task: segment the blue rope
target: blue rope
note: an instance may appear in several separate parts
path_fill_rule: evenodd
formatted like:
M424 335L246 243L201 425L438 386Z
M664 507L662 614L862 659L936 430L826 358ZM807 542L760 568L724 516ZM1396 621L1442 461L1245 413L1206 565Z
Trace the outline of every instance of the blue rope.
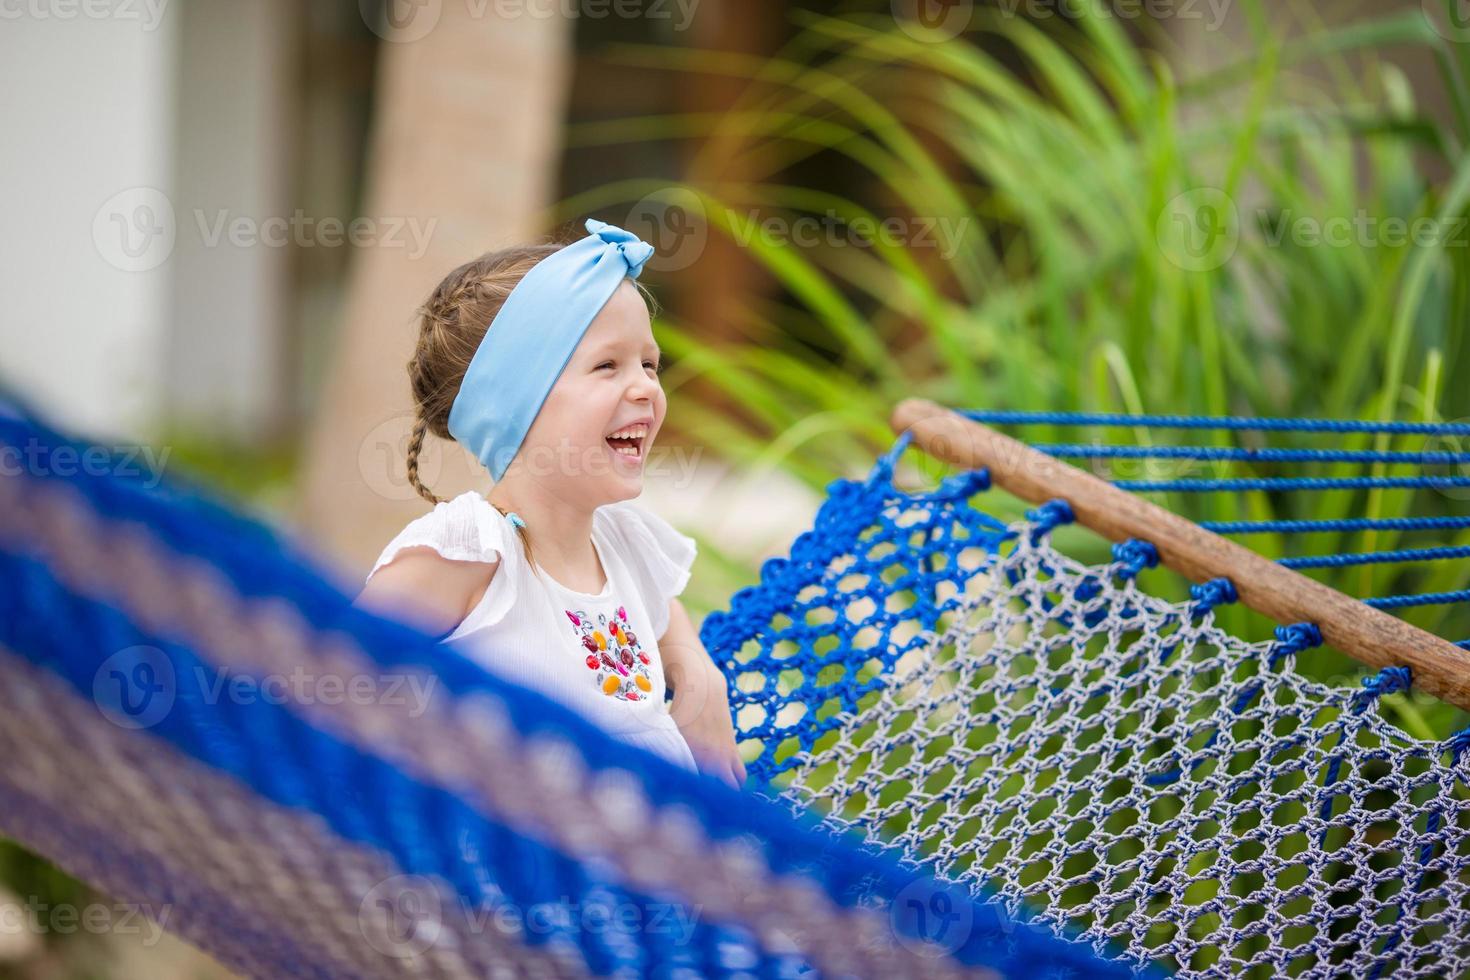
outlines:
M1190 587L1190 594L1195 603L1192 612L1195 617L1202 617L1221 605L1238 602L1238 592L1229 578L1220 577Z
M1036 444L1033 448L1052 456L1121 459L1186 459L1208 461L1221 461L1363 463L1404 463L1456 465L1470 462L1470 452L1426 452L1359 450L1256 448L1192 446L1164 446L1160 447L1080 444Z
M1470 476L1408 476L1402 477L1282 478L1183 479L1168 481L1128 480L1114 481L1113 485L1118 488L1138 492L1243 492L1254 491L1275 492L1362 489L1442 489L1470 487Z
M1376 675L1361 680L1364 690L1357 695L1356 707L1361 711L1374 700L1384 696L1409 689L1412 680L1410 668L1402 666L1383 667Z
M1113 544L1112 553L1115 561L1122 565L1117 573L1119 577L1125 580L1134 578L1146 568L1153 568L1157 566L1160 559L1157 549L1151 542L1135 538Z
M1470 528L1470 517L1411 517L1399 518L1320 520L1240 521L1201 522L1200 527L1218 534L1299 533L1326 532L1351 532L1367 530L1392 530L1407 531Z
M1285 567L1297 569L1343 567L1367 564L1443 560L1457 558L1470 557L1470 546L1390 550L1378 552L1351 553L1283 558L1277 562Z
M1368 605L1381 609L1393 609L1427 605L1448 604L1470 601L1470 589L1451 592L1397 595L1395 596L1366 598L1362 600Z
M1302 622L1294 624L1277 626L1274 632L1276 640L1269 653L1269 663L1273 666L1287 656L1296 654L1322 645L1323 639L1320 629L1315 623Z
M1042 412L969 410L961 413L966 417L989 424L1132 427L1251 431L1278 431L1447 435L1470 435L1470 423L1451 423L1378 422L1354 420L1329 420L1298 418L1258 418L1167 415L1132 415L1113 413Z
M1031 536L1033 543L1053 531L1056 527L1075 522L1075 515L1069 503L1065 499L1055 498L1025 513L1025 517L1032 523Z

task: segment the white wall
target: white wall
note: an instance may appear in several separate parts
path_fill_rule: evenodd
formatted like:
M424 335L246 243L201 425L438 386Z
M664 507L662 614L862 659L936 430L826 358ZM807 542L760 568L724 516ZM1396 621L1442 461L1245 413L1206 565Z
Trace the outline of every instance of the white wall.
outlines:
M104 439L138 439L155 423L162 403L165 332L170 290L171 264L146 268L166 251L168 223L155 204L173 185L175 10L159 0L129 5L33 0L0 2L0 194L4 204L0 230L0 383L11 386L56 422Z
M287 346L293 240L313 241L281 225L292 217L290 164L295 143L293 102L299 82L295 68L294 0L185 0L180 35L178 168L176 201L179 234L175 252L167 408L171 419L189 427L244 441L270 437L289 417ZM231 225L241 229L232 242Z

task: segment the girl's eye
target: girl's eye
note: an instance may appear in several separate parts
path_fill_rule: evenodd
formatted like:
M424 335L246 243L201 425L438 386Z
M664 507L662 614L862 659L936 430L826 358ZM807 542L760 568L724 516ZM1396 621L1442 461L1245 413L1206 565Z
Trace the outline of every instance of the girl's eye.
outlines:
M611 361L605 361L597 366L597 369L600 370L604 368L614 367L615 363Z
M644 361L645 368L650 368L657 373L661 373L663 369L661 363L650 361Z

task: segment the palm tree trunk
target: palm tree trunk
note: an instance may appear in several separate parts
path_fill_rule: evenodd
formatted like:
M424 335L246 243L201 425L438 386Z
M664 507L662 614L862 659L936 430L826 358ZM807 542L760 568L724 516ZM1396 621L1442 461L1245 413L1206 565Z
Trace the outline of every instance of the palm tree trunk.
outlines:
M413 6L410 20L384 32L363 215L379 221L385 232L402 220L404 231L355 251L333 363L321 388L300 471L297 515L302 531L351 575L364 573L388 539L427 506L408 485L403 461L413 413L406 368L418 335L414 312L446 272L481 252L540 234L539 219L554 193L570 67L572 24L563 16L496 17L473 4L432 3ZM420 478L443 499L484 480L483 470L462 449L430 438L420 459ZM425 34L425 16L436 18ZM411 9L389 0L389 8Z

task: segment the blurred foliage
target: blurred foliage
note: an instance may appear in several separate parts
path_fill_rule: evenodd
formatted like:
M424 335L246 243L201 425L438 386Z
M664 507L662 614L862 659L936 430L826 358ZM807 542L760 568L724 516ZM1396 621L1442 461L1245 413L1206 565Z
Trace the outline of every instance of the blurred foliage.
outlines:
M592 212L629 215L628 224L666 250L694 235L724 236L777 287L772 297L744 300L735 336L710 338L694 305L684 319L664 315L655 327L673 362L665 374L674 417L745 468L784 468L817 489L835 476L861 474L893 438L886 421L896 402L917 395L957 407L1438 420L1470 414L1470 390L1450 382L1470 373L1463 326L1470 314L1464 223L1470 186L1465 76L1470 46L1447 43L1417 9L1286 39L1271 26L1260 0L1243 4L1252 35L1239 60L1182 81L1168 59L1083 3L1075 16L1036 21L976 6L968 33L954 40L881 15L801 16L806 27L776 58L622 45L606 56L638 69L744 78L746 97L729 113L646 116L574 127L570 139L582 148L632 140L694 140L696 176L705 147L741 147L740 179L626 180L606 184L559 203L556 220ZM1464 513L1464 501L1441 493L1171 494L1157 501L1198 521ZM1324 574L1333 585L1358 596L1465 588L1470 581L1466 562L1383 565ZM1406 77L1378 54L1389 47L1418 52L1435 67L1457 123L1443 126L1423 111ZM1261 553L1378 550L1427 542L1384 533L1250 538ZM1165 461L1116 476L1346 475L1344 467L1205 466ZM1420 439L1287 436L1271 436L1270 445L1392 449L1464 449ZM1160 442L1174 436L1142 430L1062 431L1026 429L1032 441ZM847 230L896 218L911 238L788 234L803 220L839 221ZM1406 618L1451 638L1470 637L1464 604L1408 610ZM1443 705L1423 716L1406 703L1398 717L1415 734L1440 737L1465 720ZM860 172L860 194L839 195L834 182L800 178L808 160ZM1313 243L1295 230L1361 215L1368 225L1338 241ZM1386 234L1389 220L1434 222L1434 241ZM1302 668L1341 680L1356 665L1326 654ZM1226 626L1252 636L1265 625L1244 610L1221 610ZM932 484L945 470L917 459L907 478ZM997 494L983 504L1009 519L1020 504ZM1095 538L1068 538L1094 560L1105 555ZM1157 590L1182 597L1182 581L1154 579ZM1438 533L1434 543L1465 544L1470 535Z

